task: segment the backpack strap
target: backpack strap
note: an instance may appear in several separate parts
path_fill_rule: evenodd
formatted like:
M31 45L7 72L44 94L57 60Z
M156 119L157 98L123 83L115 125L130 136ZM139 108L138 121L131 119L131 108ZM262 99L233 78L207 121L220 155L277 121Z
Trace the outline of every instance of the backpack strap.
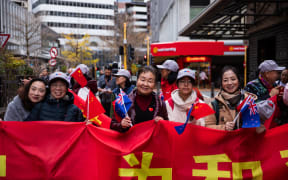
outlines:
M216 125L220 124L219 123L219 104L217 100L216 99L210 103L212 104L214 110L215 110L216 121Z

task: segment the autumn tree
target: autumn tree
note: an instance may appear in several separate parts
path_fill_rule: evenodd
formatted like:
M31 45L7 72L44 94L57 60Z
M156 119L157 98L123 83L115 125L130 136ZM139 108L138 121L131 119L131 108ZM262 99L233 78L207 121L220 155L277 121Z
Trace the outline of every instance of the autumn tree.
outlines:
M84 63L85 60L92 60L92 51L89 46L90 44L90 40L89 42L90 36L87 34L86 34L80 39L75 38L75 35L71 34L65 35L65 34L63 35L66 41L65 46L65 50L62 51L62 55L69 61L74 65L81 63Z
M2 49L0 49L0 71L5 74L5 78L8 80L9 78L10 80L15 78L15 75L19 73L16 72L18 71L20 67L25 65L25 61L22 59L18 57L14 57L14 56L11 52L4 48Z

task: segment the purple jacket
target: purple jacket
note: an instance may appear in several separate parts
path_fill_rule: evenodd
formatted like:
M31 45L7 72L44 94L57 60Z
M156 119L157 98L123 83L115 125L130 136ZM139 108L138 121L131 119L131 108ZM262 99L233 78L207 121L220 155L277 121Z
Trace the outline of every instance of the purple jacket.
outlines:
M163 118L164 120L168 120L168 116L165 103L159 98L155 92L152 92L152 95L155 97L156 103L155 109L153 117L154 118L157 116L159 116ZM133 125L138 124L137 119L135 119L136 115L135 108L135 101L137 94L137 89L134 89L128 96L129 98L132 102L132 104L129 110L128 109L128 114L131 119ZM122 128L121 123L117 121L113 115L111 123L110 128L116 130L120 132L124 132L128 130L131 127L124 129L126 128ZM148 122L148 119L147 120Z

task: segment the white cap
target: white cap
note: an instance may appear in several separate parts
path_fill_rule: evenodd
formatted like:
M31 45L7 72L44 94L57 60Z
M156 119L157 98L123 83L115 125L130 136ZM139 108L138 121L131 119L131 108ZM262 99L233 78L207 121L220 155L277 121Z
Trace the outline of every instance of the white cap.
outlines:
M157 68L162 69L167 69L174 72L178 72L177 71L179 68L178 64L173 60L167 60L161 65L157 65Z
M129 71L124 69L120 69L117 73L112 76L118 76L116 77L121 76L123 76L128 78L129 80L131 77L131 75Z
M69 86L69 82L68 77L65 73L61 72L55 72L49 75L49 86L51 82L51 81L55 79L60 79L64 80L67 84L68 85L67 88Z
M264 61L260 64L258 68L259 68L260 72L264 72L275 71L273 70L277 71L281 71L285 69L285 67L281 67L277 65L277 63L273 60L266 60Z
M192 70L187 68L183 68L185 69L181 69L178 73L177 80L178 80L186 76L194 79L195 81L195 71Z
M75 69L75 70L79 68L81 69L82 73L88 75L89 69L87 65L83 64L81 64L77 65L77 67Z

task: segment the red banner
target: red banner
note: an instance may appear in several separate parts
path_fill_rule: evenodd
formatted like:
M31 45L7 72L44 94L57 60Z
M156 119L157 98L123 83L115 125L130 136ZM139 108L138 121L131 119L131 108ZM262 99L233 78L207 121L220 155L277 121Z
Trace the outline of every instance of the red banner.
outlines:
M173 127L180 124L164 121L157 122L150 121L133 126L127 133L122 134L108 129L100 128L82 123L54 122L0 122L0 179L9 179L13 180L22 179L83 180L107 180L124 179L146 180L220 179L262 179L266 180L275 179L288 179L288 125L278 127L261 134L257 134L254 129L243 129L231 132L210 129L189 124L182 135L178 135Z

